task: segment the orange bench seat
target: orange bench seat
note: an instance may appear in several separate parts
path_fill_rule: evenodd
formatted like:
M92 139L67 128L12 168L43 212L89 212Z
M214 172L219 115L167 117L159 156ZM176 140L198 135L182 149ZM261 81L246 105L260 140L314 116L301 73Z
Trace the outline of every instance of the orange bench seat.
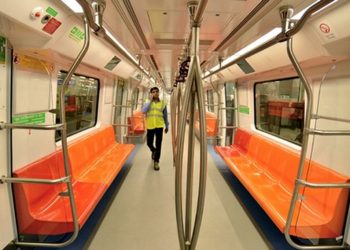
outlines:
M258 135L254 135L242 129L238 129L235 136L234 144L228 147L223 147L217 146L215 149L227 164L230 169L263 209L280 230L284 232L292 196L299 163L299 155L272 142L266 140ZM335 238L342 235L348 201L348 189L326 188L315 189L315 188L304 187L300 189L300 195L304 196L302 200L298 200L292 222L290 233L301 238ZM340 174L313 161L306 160L303 178L310 182L319 183L345 183L349 182L349 178Z
M76 141L69 145L68 150L70 158L70 162L73 190L77 211L78 223L81 228L121 169L134 147L134 145L128 144L119 144L115 142L114 132L113 127L109 126L100 129ZM14 184L15 203L19 230L20 234L36 234L51 235L60 234L73 231L73 224L71 211L69 197L63 194L66 190L66 184L62 183L58 184L19 184ZM56 179L64 176L64 172L62 151L59 150L24 167L14 172L14 177L27 178Z
M146 131L145 126L145 119L144 114L140 111L136 111L138 112L134 112L132 116L127 118L128 125L128 135L143 135L145 132Z
M215 137L217 134L218 129L217 128L217 119L215 114L211 112L206 112L206 129L207 137ZM195 114L195 129L197 134L199 134L199 117L198 110Z

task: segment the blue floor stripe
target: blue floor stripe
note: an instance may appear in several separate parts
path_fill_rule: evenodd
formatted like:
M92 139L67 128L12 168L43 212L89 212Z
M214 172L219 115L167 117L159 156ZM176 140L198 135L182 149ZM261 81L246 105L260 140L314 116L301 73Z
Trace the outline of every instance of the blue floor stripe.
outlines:
M258 230L274 249L279 250L290 250L294 249L287 242L284 236L267 215L240 182L234 175L219 155L215 151L213 145L208 145L208 149L217 167L223 176L226 181L230 186L233 192L240 201L242 205L249 214Z
M116 178L106 192L80 231L76 240L71 244L67 246L59 249L67 250L71 250L86 249L96 230L98 230L99 225L101 222L105 213L107 212L109 205L113 202L114 198L117 194L119 189L120 188L132 165L132 162L135 156L141 145L140 144L136 144L134 149L130 155L122 168ZM62 242L70 238L70 234L67 234L59 241ZM52 250L52 248L34 248L37 250Z

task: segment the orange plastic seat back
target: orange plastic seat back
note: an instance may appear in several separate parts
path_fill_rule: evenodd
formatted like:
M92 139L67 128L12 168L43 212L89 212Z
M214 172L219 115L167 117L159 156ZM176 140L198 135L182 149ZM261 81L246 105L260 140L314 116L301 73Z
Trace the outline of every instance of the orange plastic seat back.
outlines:
M57 198L58 194L64 190L66 184L56 184L52 185L48 184L23 184L18 183L14 184L14 188L16 195L15 197L19 204L20 202L26 201L30 209L36 211L36 208L42 206L42 204L49 204L52 200ZM62 151L58 151L28 165L16 171L12 174L16 177L23 178L55 179L60 178L64 176L63 161ZM23 189L20 193L19 189Z
M234 139L234 145L240 148L243 152L247 152L248 151L248 147L250 142L250 139L252 135L244 130L238 128L235 134Z

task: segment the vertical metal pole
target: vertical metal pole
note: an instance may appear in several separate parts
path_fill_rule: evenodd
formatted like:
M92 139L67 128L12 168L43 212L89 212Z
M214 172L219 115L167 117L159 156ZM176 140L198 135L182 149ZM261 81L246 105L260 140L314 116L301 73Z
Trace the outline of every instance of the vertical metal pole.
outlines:
M13 78L12 71L13 73L12 64L12 47L6 38L5 57L6 73L7 77L6 86L7 97L6 102L7 107L6 118L6 122L10 123L12 118L12 86ZM7 150L7 176L12 176L12 129L6 130ZM8 190L9 200L11 203L12 222L14 226L14 235L18 235L18 232L16 224L16 216L14 204L14 199L12 185L8 185Z
M202 77L198 55L199 53L199 21L194 22L194 16L195 4L189 3L188 7L190 11L192 24L192 51L191 62L189 70L189 75L186 82L186 86L183 101L177 133L177 141L178 147L176 159L175 197L176 207L176 214L179 240L181 249L190 250L195 249L198 238L204 207L205 188L206 180L207 157L206 136L206 124L205 115L204 96L202 84ZM198 103L200 128L200 163L199 184L197 205L196 216L194 224L192 236L190 235L192 216L193 167L194 133L194 112L196 95ZM182 166L184 142L186 119L188 111L190 111L189 145L188 167L186 205L186 235L184 235L182 207ZM201 1L202 7L200 13L196 16L196 20L200 20L207 1Z
M338 249L343 247L341 246L302 246L297 244L291 239L290 232L291 225L294 215L294 213L298 199L299 190L302 186L299 181L302 177L307 151L309 139L309 135L308 131L310 127L310 124L313 107L313 95L311 87L308 81L306 76L297 60L293 51L293 41L291 37L287 41L287 49L288 55L295 69L298 74L305 89L307 97L307 101L305 117L304 125L303 130L303 140L301 148L301 153L299 163L298 171L290 207L286 223L285 230L284 234L287 241L290 245L297 249ZM282 28L283 32L287 32L290 27L290 18L293 12L293 10L289 7L280 10L282 22Z
M75 201L70 170L70 166L68 150L67 139L67 128L65 110L65 99L64 101L65 93L65 89L68 84L70 79L74 72L81 62L88 49L90 40L90 32L88 24L86 19L84 15L84 44L80 52L77 57L74 61L70 68L62 85L60 96L60 110L61 122L63 126L61 138L64 165L65 175L70 178L67 184L67 189L69 197L71 208L73 224L73 233L70 238L66 241L61 243L46 243L26 242L22 242L16 241L15 244L19 246L23 246L54 247L62 247L66 246L70 244L77 238L79 231L79 225L77 217L77 213Z
M65 89L69 82L73 74L81 62L87 51L89 47L90 39L90 30L86 19L84 16L84 32L85 36L84 43L83 47L78 56L73 63L63 82L60 95L60 102L61 122L64 126L61 139L62 143L62 148L63 156L65 171L66 176L71 176L70 168L70 164L68 151L67 136L67 127L65 109ZM76 205L75 203L72 183L70 180L67 184L73 220L74 228L74 232L70 242L74 241L78 234L79 229L79 225L77 220L77 216Z
M175 178L175 193L176 215L178 232L179 242L181 250L185 250L185 240L183 224L182 198L182 170L183 160L184 140L186 121L188 108L190 99L191 89L190 83L193 81L194 74L193 69L193 65L191 62L190 68L190 72L184 94L183 101L182 109L179 118L179 124L177 132L177 141L176 139L177 145L176 165Z
M196 88L197 92L198 108L199 112L200 134L200 165L199 188L196 216L191 243L191 250L195 250L198 239L200 228L202 220L204 209L205 195L206 187L207 165L207 148L206 125L205 107L204 100L204 93L202 83L202 74L199 60L198 56L195 57ZM196 42L195 50L197 56L199 49L199 27L195 27L194 38Z
M195 107L195 100L196 96L195 94L196 88L195 90L196 85L192 85L192 89L189 108L189 125L188 148L188 154L187 179L186 202L185 233L185 238L186 242L191 242L191 233L192 229L191 225L192 221L192 211L193 183L193 177L194 155L194 149L195 145L194 143L195 137L194 139Z
M177 142L176 144L177 137L177 133L176 135L177 130L178 122L177 124L178 119L177 118L178 114L177 110L178 104L178 99L179 91L180 91L179 87L176 87L172 94L171 101L171 127L173 151L173 163L175 167L176 156L177 154Z

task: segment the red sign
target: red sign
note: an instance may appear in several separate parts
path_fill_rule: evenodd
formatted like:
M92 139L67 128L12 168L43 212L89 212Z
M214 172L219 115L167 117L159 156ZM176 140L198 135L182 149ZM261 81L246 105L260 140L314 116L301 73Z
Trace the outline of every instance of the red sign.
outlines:
M52 34L60 27L61 23L61 22L54 18L51 18L48 22L43 28L42 30L50 34Z
M330 25L324 24L326 23L321 23L319 27L321 32L324 33L329 33L331 30L329 26Z

